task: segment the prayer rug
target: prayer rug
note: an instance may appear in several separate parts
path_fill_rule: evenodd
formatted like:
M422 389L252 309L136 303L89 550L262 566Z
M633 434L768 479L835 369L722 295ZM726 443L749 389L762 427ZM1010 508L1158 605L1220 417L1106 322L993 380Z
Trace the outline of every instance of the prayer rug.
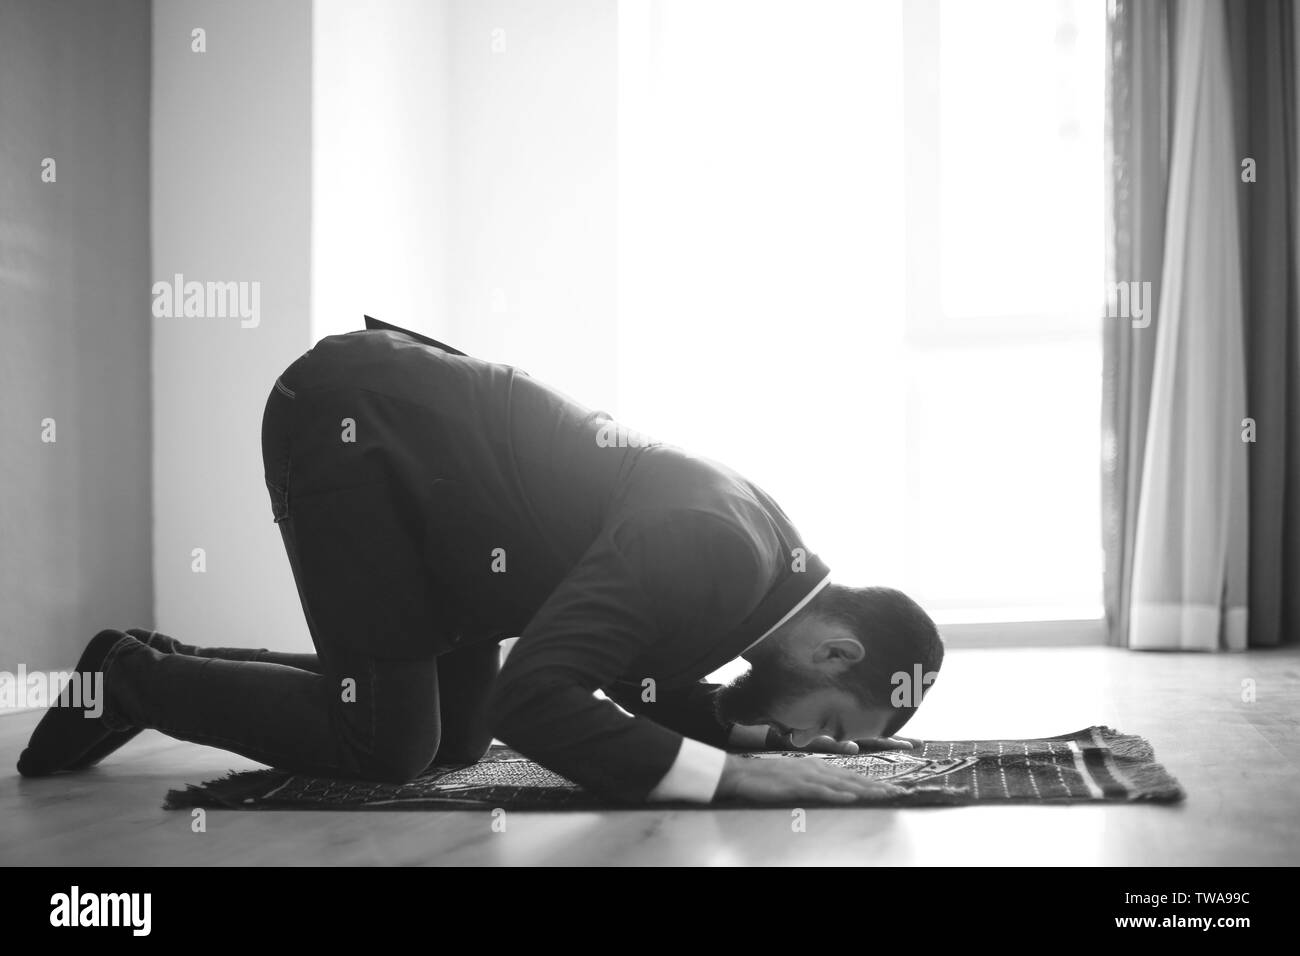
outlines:
M1185 796L1177 781L1155 761L1150 745L1141 738L1096 726L1056 737L1020 740L927 741L920 751L875 751L851 756L784 752L744 753L746 759L820 759L902 787L904 793L889 801L860 806L966 805L975 803L1125 801L1177 802ZM279 770L248 771L167 793L164 809L206 808L257 810L562 810L635 809L595 795L504 746L496 746L474 765L435 767L411 783L396 784L316 777ZM757 807L761 804L717 802L711 804L655 803L652 807Z

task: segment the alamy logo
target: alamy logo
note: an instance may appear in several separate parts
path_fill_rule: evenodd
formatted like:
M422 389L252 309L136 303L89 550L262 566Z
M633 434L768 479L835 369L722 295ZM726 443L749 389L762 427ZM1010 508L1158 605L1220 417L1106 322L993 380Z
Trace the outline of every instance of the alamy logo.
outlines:
M50 925L56 927L131 927L134 936L148 936L151 929L151 893L81 893L78 886L73 885L68 893L56 893L51 898Z
M598 447L605 448L613 447L626 448L642 448L657 444L654 440L643 434L619 424L611 420L607 420L599 429L596 436L596 443Z
M103 711L103 674L99 672L28 672L24 664L19 664L17 674L0 670L0 710L23 708L65 707L84 708L86 718L99 718Z
M891 694L891 706L898 708L915 708L919 706L926 689L933 683L937 676L937 672L931 671L924 672L921 663L915 663L911 674L901 671L895 672L891 677L891 685L895 686Z
M260 323L260 281L197 282L185 280L183 274L176 273L171 283L160 280L152 285L153 300L152 313L155 318L240 318L241 328L256 328Z
M1107 309L1109 318L1126 318L1132 320L1132 327L1136 329L1144 329L1150 326L1152 320L1151 311L1154 304L1152 300L1152 282L1122 281L1107 284Z

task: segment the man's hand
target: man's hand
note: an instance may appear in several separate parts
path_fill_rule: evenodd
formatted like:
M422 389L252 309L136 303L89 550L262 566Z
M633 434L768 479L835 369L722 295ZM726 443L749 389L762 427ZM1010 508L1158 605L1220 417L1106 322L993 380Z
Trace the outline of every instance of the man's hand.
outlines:
M846 804L889 800L903 793L900 787L870 779L853 771L838 767L816 758L745 758L733 754L727 756L715 799L736 799L764 803L786 803L803 800Z
M886 737L884 738L869 738L856 741L860 751L903 749L908 750L921 750L925 743L918 739L902 737Z
M770 733L767 750L796 750L827 753L848 754L884 750L921 750L923 742L915 739L902 737L868 738L855 741L841 741L829 736L814 737L803 746L796 746L789 735L781 734L774 729Z

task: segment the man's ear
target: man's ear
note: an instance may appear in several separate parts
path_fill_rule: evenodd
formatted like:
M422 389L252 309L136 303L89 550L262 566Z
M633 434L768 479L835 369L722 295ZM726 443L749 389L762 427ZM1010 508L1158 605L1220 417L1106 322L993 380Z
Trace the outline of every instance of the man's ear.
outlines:
M861 660L865 655L865 650L860 642L856 638L848 637L833 637L821 641L814 652L813 658L816 663L834 661L846 664L852 664Z

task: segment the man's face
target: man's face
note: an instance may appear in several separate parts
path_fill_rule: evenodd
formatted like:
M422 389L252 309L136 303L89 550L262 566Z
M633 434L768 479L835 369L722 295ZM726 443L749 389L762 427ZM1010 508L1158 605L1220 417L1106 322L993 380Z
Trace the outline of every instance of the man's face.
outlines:
M828 736L838 740L858 740L882 736L897 714L889 707L868 707L837 684L834 679L861 657L861 646L848 631L836 625L813 621L786 636L781 645L751 659L751 669L728 684L717 695L717 712L724 721L753 725L767 725L790 735L793 744L800 748L817 736Z

